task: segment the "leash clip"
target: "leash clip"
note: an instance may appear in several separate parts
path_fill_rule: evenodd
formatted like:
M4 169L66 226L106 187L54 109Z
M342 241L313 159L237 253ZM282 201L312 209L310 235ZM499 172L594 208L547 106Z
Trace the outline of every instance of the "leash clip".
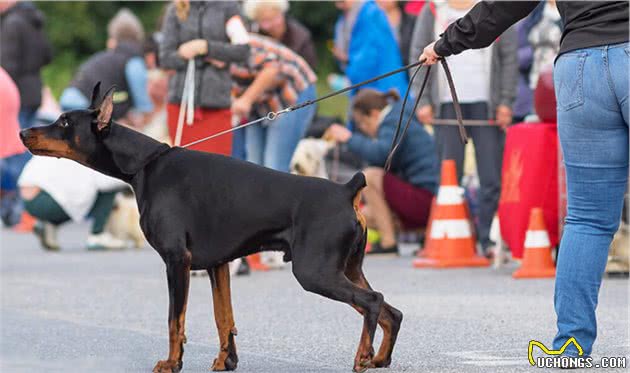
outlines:
M287 113L291 111L291 108L287 108L280 111L276 112L271 111L267 114L265 118L269 121L274 121L279 116L282 114Z

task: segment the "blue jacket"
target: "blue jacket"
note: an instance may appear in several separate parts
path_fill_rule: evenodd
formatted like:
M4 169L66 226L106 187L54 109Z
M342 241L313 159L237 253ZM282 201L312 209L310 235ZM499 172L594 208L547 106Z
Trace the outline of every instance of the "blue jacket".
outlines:
M397 42L385 14L374 1L370 0L364 3L360 10L352 29L348 51L349 60L345 72L349 80L354 84L402 67L402 59ZM372 88L384 92L395 87L400 95L404 95L408 82L408 76L404 72L363 86L363 88Z
M397 150L392 162L390 172L396 175L414 186L421 187L435 193L437 192L439 175L438 160L435 144L432 137L417 120L413 112L412 105L407 104L403 118L403 126L410 114L413 118L406 135ZM356 132L352 136L348 142L349 149L358 155L371 166L384 167L393 139L399 118L402 105L400 101L392 105L391 111L385 116L377 132L377 137L373 139Z

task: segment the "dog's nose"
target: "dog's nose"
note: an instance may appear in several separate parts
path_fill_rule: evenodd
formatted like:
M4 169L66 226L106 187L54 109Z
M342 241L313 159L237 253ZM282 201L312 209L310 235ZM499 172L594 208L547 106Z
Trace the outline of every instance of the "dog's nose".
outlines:
M19 136L22 142L24 142L27 136L28 129L26 129L21 131L20 130Z

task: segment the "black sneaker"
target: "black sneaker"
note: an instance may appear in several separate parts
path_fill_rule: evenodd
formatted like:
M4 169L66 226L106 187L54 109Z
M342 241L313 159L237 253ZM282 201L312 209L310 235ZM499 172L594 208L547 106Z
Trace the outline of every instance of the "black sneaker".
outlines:
M396 244L392 246L388 247L382 247L380 242L375 242L377 243L373 243L370 250L367 254L398 254L398 245Z
M481 244L483 254L486 258L491 260L494 259L495 253L496 244L493 240L489 240Z

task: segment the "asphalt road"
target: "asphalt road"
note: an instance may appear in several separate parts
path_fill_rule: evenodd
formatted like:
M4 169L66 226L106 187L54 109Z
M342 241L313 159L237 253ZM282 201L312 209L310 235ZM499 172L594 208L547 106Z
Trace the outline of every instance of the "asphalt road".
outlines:
M62 228L60 236L64 250L59 253L46 253L40 249L34 237L1 229L1 292L0 371L8 372L150 372L156 361L167 355L167 312L168 304L164 266L158 255L149 248L135 251L91 253L81 249L88 228L84 224ZM536 339L548 345L554 335L553 280L514 280L509 276L514 267L502 269L417 270L411 267L411 258L369 257L365 265L366 276L390 303L402 310L405 316L390 369L378 372L532 372L544 370L528 366L527 347L530 339ZM236 339L240 360L237 372L350 372L362 325L361 317L349 307L303 291L287 269L232 279L232 286L236 323L239 333ZM185 347L184 372L204 372L208 370L219 348L212 312L210 284L207 277L193 277L187 316L187 343ZM628 280L605 279L600 293L598 338L593 355L597 361L603 356L630 356Z

